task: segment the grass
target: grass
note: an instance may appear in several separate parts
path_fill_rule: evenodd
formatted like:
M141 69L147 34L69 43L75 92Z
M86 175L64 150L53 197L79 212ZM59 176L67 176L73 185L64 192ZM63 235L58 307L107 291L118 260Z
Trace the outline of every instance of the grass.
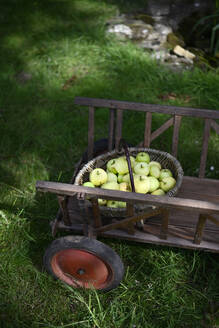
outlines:
M147 54L130 43L122 44L105 34L105 21L114 15L118 8L124 8L124 2L88 0L76 1L12 1L0 3L1 38L0 113L1 131L0 180L1 206L0 217L0 328L30 328L87 327L91 328L140 327L212 327L218 324L217 314L219 297L218 278L218 255L163 247L107 240L105 242L118 252L125 264L126 272L123 282L117 289L105 294L93 291L73 290L48 276L42 269L42 257L47 246L52 240L48 223L56 214L58 206L54 196L35 193L35 183L37 179L68 182L72 176L74 165L87 147L87 110L73 104L74 96L85 96L152 103L159 103L202 108L219 109L218 91L219 79L218 71L203 72L198 70L182 73L173 73L149 58ZM197 175L200 155L202 122L196 119L184 119L180 133L179 158L186 174ZM143 139L144 120L141 113L135 114L125 112L123 136L134 145ZM207 177L219 178L219 137L212 131L208 154ZM96 139L106 136L108 115L100 109L96 114ZM171 129L151 145L156 148L170 150ZM19 72L31 73L31 80L25 83L19 82ZM153 129L159 126L166 118L161 114L153 118ZM177 96L175 100L163 101L159 96L174 92Z

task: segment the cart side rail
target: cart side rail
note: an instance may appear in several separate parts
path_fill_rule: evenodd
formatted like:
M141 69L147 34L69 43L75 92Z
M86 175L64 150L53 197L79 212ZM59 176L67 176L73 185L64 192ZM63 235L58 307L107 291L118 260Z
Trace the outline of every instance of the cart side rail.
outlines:
M99 188L92 188L63 183L56 182L42 181L37 181L36 186L37 191L44 192L48 192L53 193L59 195L74 196L77 194L81 195L83 199L86 196L105 199L110 200L115 200L122 201L130 203L142 203L160 207L180 209L192 211L199 213L204 213L208 214L219 213L219 204L213 202L181 198L164 196L158 196L147 194L143 194L137 193L112 190L108 190Z
M101 107L112 108L110 109L128 110L141 111L146 112L167 114L171 115L190 116L208 119L219 119L219 111L207 109L192 108L186 107L170 106L164 105L148 104L132 102L104 99L84 97L75 97L74 102L75 104L83 106Z
M215 110L173 106L139 103L104 99L92 98L76 97L74 101L75 104L89 107L88 141L88 160L92 159L94 154L95 115L94 114L96 108L104 108L109 110L109 121L108 144L108 150L110 151L114 148L118 149L120 140L122 137L123 115L124 110L140 111L145 113L145 124L143 141L138 146L143 147L150 148L150 143L158 137L169 128L173 125L172 144L172 155L176 158L178 152L179 134L180 128L183 117L196 117L204 120L204 124L202 142L202 146L200 160L199 177L204 179L205 173L208 149L208 145L210 137L211 128L219 135L219 125L215 120L219 120L219 111ZM161 113L173 116L154 131L152 131L152 114Z

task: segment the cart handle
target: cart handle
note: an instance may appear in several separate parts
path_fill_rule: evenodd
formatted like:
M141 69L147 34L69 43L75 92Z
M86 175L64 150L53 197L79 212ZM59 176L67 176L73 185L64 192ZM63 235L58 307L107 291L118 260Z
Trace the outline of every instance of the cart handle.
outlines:
M120 139L119 147L120 149L123 148L125 152L126 160L127 158L128 167L130 179L131 184L132 192L135 192L134 180L133 175L131 164L130 155L127 143L126 142L124 139Z

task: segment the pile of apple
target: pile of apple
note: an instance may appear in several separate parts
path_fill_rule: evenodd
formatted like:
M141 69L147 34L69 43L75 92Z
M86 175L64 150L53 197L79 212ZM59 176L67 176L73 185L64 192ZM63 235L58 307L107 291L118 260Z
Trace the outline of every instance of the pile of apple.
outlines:
M156 161L150 161L150 157L148 153L144 152L139 152L136 157L130 156L131 165L133 173L135 192L145 194L149 193L153 195L163 195L174 187L176 183L172 173L169 169L162 168L160 163ZM127 160L125 156L112 159L107 162L106 169L96 168L91 171L89 177L89 181L84 183L83 186L90 187L100 187L104 189L118 190L122 191L131 192L131 186ZM117 207L126 207L126 202L110 200L98 199L99 204L100 206Z

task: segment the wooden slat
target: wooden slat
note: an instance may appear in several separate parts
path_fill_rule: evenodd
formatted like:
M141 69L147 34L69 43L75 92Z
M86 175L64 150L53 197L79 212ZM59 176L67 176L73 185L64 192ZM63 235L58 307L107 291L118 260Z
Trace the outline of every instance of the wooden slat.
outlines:
M131 236L125 232L118 230L108 231L101 234L101 237L121 239L138 242L158 245L162 245L174 247L178 247L188 249L194 249L215 252L219 253L219 244L217 241L219 237L218 233L216 237L217 240L215 241L215 234L208 234L206 240L203 240L201 244L195 244L189 239L175 235L175 233L172 234L172 231L175 231L175 227L169 226L168 236L167 240L159 238L159 234L157 235L140 231L136 231L135 235ZM187 234L193 237L194 233L193 229L188 229ZM181 229L182 234L184 234L184 228ZM159 231L159 226L157 230Z
M98 203L98 199L97 198L93 198L91 199L93 214L94 220L94 224L95 228L98 228L102 226L101 215L100 216L100 211Z
M151 141L153 141L155 139L165 131L171 126L173 125L174 119L175 118L171 118L167 121L161 126L151 134Z
M115 141L115 148L118 149L119 147L119 143L122 136L122 124L123 114L122 110L118 109L117 111L116 124Z
M134 208L133 204L129 203L127 203L126 208L127 216L129 217L133 217L134 215ZM128 227L129 231L128 229L129 234L135 234L135 232L134 223L132 222L131 221L128 225Z
M169 218L169 211L165 209L162 209L162 222L160 232L160 238L163 239L167 239L168 228Z
M67 225L71 225L71 223L69 219L68 211L67 206L67 202L66 197L58 195L58 201L60 208L62 212L62 218L63 222ZM53 233L54 235L56 231L55 232L55 228L54 226Z
M126 218L118 222L106 225L103 226L97 229L96 230L97 233L108 231L114 229L127 225L129 226L130 224L138 221L144 220L151 217L161 213L161 210L159 209L154 209L156 210L152 210L139 215L134 215L136 216Z
M213 119L211 122L211 126L215 131L218 135L219 133L219 124L217 124L217 121L216 123Z
M110 115L109 120L109 125L108 142L108 149L110 152L113 148L114 136L114 127L115 115L115 111L114 109L110 109L109 112Z
M179 136L179 132L181 121L182 116L176 115L174 117L174 125L172 141L172 155L175 157L177 157L178 145Z
M200 214L198 222L195 233L194 240L194 244L200 244L202 239L204 227L206 222L206 216L205 216L201 214Z
M153 244L166 246L177 247L188 249L201 250L219 253L219 242L218 244L219 237L219 233L205 233L203 241L200 245L193 243L194 229L177 228L175 226L169 225L168 236L167 240L159 238L160 225L154 226L156 225L151 225L149 230L151 232L147 233L142 231L136 230L134 236L129 234L123 230L113 230L101 233L101 237L108 238L112 238L124 240L132 241L136 242ZM63 224L63 222L59 222L58 229L63 230L72 231L76 233L83 233L83 224L75 224L69 227ZM156 229L152 229L153 226Z
M89 114L88 131L88 160L91 160L93 158L94 144L94 107L89 107Z
M205 174L206 163L207 157L208 145L209 135L210 137L211 120L209 119L205 119L205 123L203 139L202 148L200 163L199 176L200 178L204 178Z
M193 192L199 194L214 196L219 196L219 180L206 178L200 178L196 177L184 176L183 179L182 184L178 193L178 195L183 196L181 195L186 194L189 192Z
M130 192L126 192L114 190L108 190L101 188L92 188L62 183L43 181L37 181L36 186L37 190L43 192L49 192L61 195L65 195L74 196L75 192L79 193L83 193L88 196L95 196L99 198L115 200L119 200L127 202L137 203L141 203L164 207L169 208L173 208L182 209L210 214L219 212L219 205L212 202L201 201L174 197L162 196L163 197L147 194L143 194Z
M181 107L162 105L147 104L131 102L104 99L90 98L75 97L74 102L75 104L79 105L99 107L103 107L119 109L124 110L124 109L131 110L149 112L156 112L158 113L174 115L189 116L205 118L219 119L219 111L206 109L191 108Z
M143 146L147 148L151 147L150 146L151 138L151 129L152 117L152 113L148 112L146 113L145 122L145 127L144 138L144 142Z

